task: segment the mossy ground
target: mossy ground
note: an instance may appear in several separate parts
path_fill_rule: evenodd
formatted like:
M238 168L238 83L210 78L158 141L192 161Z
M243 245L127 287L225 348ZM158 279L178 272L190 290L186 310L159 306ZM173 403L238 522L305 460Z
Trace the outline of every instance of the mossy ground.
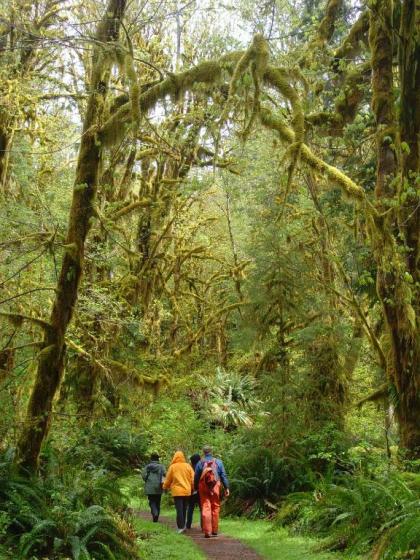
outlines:
M205 557L191 540L182 535L178 535L174 530L159 523L156 524L139 518L134 519L135 528L139 535L138 541L139 547L139 555L142 560L161 560L165 559L178 560L203 560Z
M264 520L248 520L241 518L236 519L228 518L224 518L221 522L221 531L226 534L238 539L261 554L264 559L271 560L362 560L361 558L346 556L342 553L338 554L317 552L313 549L318 545L316 541L306 537L291 536L286 529L280 528L274 528L272 524Z

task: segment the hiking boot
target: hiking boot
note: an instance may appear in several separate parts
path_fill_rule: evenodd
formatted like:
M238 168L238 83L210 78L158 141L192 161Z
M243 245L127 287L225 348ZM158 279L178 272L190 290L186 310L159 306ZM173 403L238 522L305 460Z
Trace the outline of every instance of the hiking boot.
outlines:
M211 538L211 535L206 533L204 536L206 538Z
M212 532L212 536L215 537L219 536L218 535L218 533L216 532Z

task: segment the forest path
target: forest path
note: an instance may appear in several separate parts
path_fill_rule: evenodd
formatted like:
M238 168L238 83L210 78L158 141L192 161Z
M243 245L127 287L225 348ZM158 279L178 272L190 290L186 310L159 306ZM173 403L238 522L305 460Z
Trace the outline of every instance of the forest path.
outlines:
M191 529L185 531L184 535L193 540L196 545L200 548L209 560L263 560L263 558L254 551L246 546L238 540L219 533L218 537L206 539L198 526L194 525ZM170 517L161 516L159 521L172 529L176 530L176 524ZM150 520L150 513L137 510L134 514L146 520Z

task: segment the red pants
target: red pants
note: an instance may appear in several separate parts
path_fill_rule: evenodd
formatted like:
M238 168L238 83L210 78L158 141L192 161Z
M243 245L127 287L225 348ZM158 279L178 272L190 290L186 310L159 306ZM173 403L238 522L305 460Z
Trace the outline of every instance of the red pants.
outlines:
M220 507L220 495L221 483L218 482L211 493L204 482L200 480L199 489L199 493L201 505L202 521L202 529L205 534L217 533L218 531Z

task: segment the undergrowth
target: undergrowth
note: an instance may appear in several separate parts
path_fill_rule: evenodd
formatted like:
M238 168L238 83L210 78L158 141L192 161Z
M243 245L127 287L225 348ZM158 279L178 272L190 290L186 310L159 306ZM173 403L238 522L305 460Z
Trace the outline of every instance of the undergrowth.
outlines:
M5 453L0 458L0 551L5 559L9 556L15 560L28 559L34 560L47 558L51 560L66 558L74 560L131 560L137 558L134 529L124 513L126 506L125 499L119 487L116 474L104 468L82 465L76 461L63 464L63 453L60 458L51 450L44 456L40 475L32 476L17 471L11 453Z
M322 548L326 550L347 550L363 554L373 549L375 560L395 560L401 558L420 560L420 476L412 473L388 473L369 478L362 476L343 476L334 483L325 483L321 481L313 491L291 494L284 500L276 518L278 524L287 525L300 532L314 532L324 537Z

